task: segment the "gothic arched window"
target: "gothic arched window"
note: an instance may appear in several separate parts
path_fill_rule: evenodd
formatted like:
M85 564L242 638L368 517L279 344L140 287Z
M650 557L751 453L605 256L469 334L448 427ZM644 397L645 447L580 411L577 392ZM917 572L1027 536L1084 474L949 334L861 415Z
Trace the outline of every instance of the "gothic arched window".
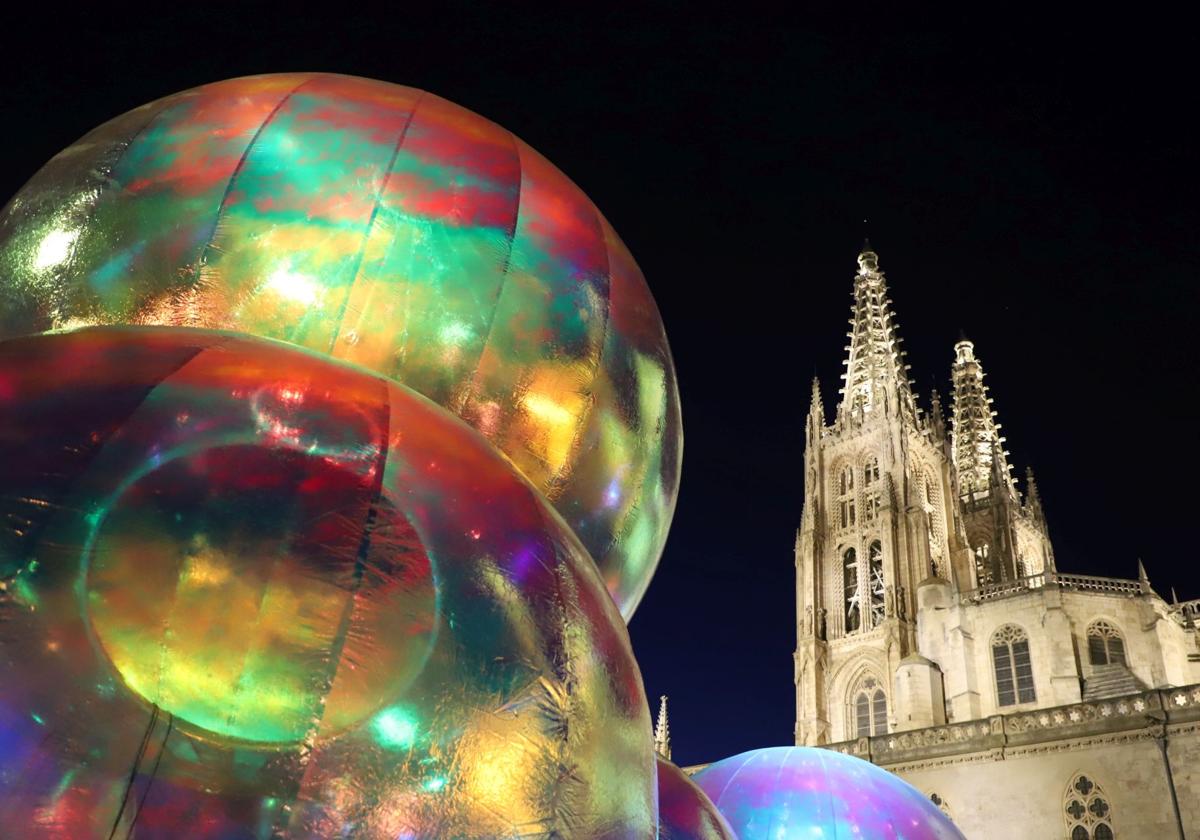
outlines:
M840 474L838 484L838 494L839 526L844 529L855 525L854 467L851 465L845 465Z
M861 622L860 599L858 575L858 566L855 549L851 547L845 550L842 557L843 573L844 613L844 627L846 634L858 630Z
M876 540L871 543L868 550L868 566L871 624L873 627L881 624L885 616L885 587L883 571L883 555L880 541Z
M1092 665L1126 664L1124 640L1115 626L1104 620L1099 620L1094 622L1088 627L1087 636L1089 659Z
M854 705L855 709L855 737L861 737L870 735L871 716L870 711L870 699L866 693L862 692L856 696Z
M880 475L878 460L876 456L869 456L864 464L863 481L864 494L863 501L863 518L865 523L872 523L877 520L880 506L880 492L878 486Z
M855 723L855 737L887 734L887 702L885 692L874 677L868 676L860 682L854 694L852 704Z
M998 703L1001 707L1036 701L1036 695L1034 687L1028 638L1024 630L1012 624L1001 627L993 634L991 644Z
M869 487L879 480L880 474L878 460L875 456L870 456L866 461L864 467L864 486Z
M854 489L854 471L852 465L846 465L842 470L839 481L839 495L847 495L852 493Z
M1111 805L1099 784L1084 774L1076 774L1067 787L1064 799L1064 816L1070 840L1113 840L1114 836Z

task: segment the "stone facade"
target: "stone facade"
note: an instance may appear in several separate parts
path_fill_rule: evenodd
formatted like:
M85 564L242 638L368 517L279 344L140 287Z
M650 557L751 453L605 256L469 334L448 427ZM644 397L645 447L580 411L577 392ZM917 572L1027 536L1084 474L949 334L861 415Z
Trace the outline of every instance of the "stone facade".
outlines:
M859 255L842 395L833 421L827 424L818 382L805 425L805 503L797 538L796 744L829 746L863 755L901 774L932 796L972 836L1067 837L1078 840L1178 834L1161 744L1166 744L1185 826L1200 826L1200 771L1193 772L1200 747L1200 687L1200 661L1195 625L1200 603L1168 603L1156 594L1139 562L1136 581L1058 572L1039 491L1030 470L1022 493L1016 487L974 345L965 339L954 346L950 429L935 391L924 411L909 380L890 298L877 255L868 248Z
M900 775L943 807L967 837L1071 838L1073 828L1090 820L1088 837L1097 837L1096 826L1105 821L1116 838L1180 837L1180 822L1187 838L1200 837L1200 684L1175 689L1153 690L1113 699L1000 715L909 732L881 735L830 745L830 749L864 758ZM1103 804L1081 814L1071 804L1096 799L1095 789L1084 795L1073 784L1081 776L1099 789ZM1169 759L1170 772L1163 754L1164 745Z

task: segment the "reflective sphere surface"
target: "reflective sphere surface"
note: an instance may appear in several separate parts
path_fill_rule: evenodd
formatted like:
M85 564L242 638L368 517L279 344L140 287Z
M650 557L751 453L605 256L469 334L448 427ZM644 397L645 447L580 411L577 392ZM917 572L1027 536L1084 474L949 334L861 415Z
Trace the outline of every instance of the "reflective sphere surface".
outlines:
M542 498L485 439L451 414L394 382L281 343L203 330L119 326L0 341L0 705L0 824L28 827L22 837L174 837L186 825L189 837L516 837L531 832L573 837L654 837L656 811L649 713L623 621L581 544Z
M691 778L712 800L740 840L809 840L813 838L872 838L876 840L962 840L963 835L928 798L900 778L868 762L825 749L802 747L778 747L750 751L709 765Z
M736 836L707 795L679 768L671 762L660 757L657 761L659 806L659 840L737 840Z
M383 82L325 74L281 74L231 80L184 91L133 110L95 129L47 163L0 213L0 338L89 325L168 325L231 330L293 343L397 379L460 416L501 449L559 511L591 553L625 618L633 615L661 555L676 498L682 440L674 369L658 309L633 258L599 211L561 172L504 128L432 94Z

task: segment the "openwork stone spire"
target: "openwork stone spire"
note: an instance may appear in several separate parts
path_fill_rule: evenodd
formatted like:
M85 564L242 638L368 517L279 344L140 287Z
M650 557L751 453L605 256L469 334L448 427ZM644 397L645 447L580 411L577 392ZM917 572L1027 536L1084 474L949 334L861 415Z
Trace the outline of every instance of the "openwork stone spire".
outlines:
M1004 438L997 433L1001 427L995 420L996 412L991 409L992 399L983 380L984 374L979 360L975 356L973 343L964 339L956 343L952 377L954 387L952 425L953 459L963 494L986 493L994 481L1003 485L1008 495L1015 496L1006 452L1003 448Z
M671 757L670 734L667 713L667 703L668 697L663 694L660 698L660 706L654 733L654 742L656 754L668 761Z
M819 380L815 375L812 381L812 388L809 415L818 429L824 427L825 423L825 417L822 397Z
M1026 493L1025 505L1030 514L1038 523L1045 523L1045 516L1038 488L1032 467L1027 467L1026 472Z
M862 421L874 413L887 412L916 418L915 403L897 331L897 323L887 291L884 275L878 268L878 255L864 242L864 249L858 256L859 270L855 277L850 338L843 389L839 416Z
M940 395L936 388L931 390L929 419L928 422L928 427L935 441L944 441L945 437L945 424Z

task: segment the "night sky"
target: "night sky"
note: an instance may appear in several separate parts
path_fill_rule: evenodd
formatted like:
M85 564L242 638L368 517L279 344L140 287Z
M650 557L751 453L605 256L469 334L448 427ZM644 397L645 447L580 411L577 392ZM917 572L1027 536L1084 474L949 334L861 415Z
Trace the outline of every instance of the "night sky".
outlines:
M659 571L630 628L651 701L669 693L675 758L684 765L791 740L793 719L794 577L792 547L802 505L802 426L814 372L822 380L827 414L835 409L857 251L866 232L886 272L922 405L934 385L948 397L952 345L961 331L977 343L1018 477L1030 463L1037 473L1061 570L1133 578L1140 555L1160 592L1200 598L1194 534L1198 459L1194 414L1198 275L1194 63L1200 38L1167 19L1104 36L1040 19L1025 28L1046 34L984 35L991 22L940 33L901 32L866 16L834 37L800 31L784 20L706 17L683 5L652 18L593 10L570 21L505 8L483 13L464 7L419 15L403 3L375 13L333 8L307 17L298 5L256 12L208 5L144 17L108 6L79 17L38 7L4 21L10 68L0 94L4 124L0 193L9 196L47 159L98 123L149 100L198 84L249 73L318 70L369 76L432 90L510 128L560 167L594 199L637 257L662 309L680 377L686 442L678 511Z

